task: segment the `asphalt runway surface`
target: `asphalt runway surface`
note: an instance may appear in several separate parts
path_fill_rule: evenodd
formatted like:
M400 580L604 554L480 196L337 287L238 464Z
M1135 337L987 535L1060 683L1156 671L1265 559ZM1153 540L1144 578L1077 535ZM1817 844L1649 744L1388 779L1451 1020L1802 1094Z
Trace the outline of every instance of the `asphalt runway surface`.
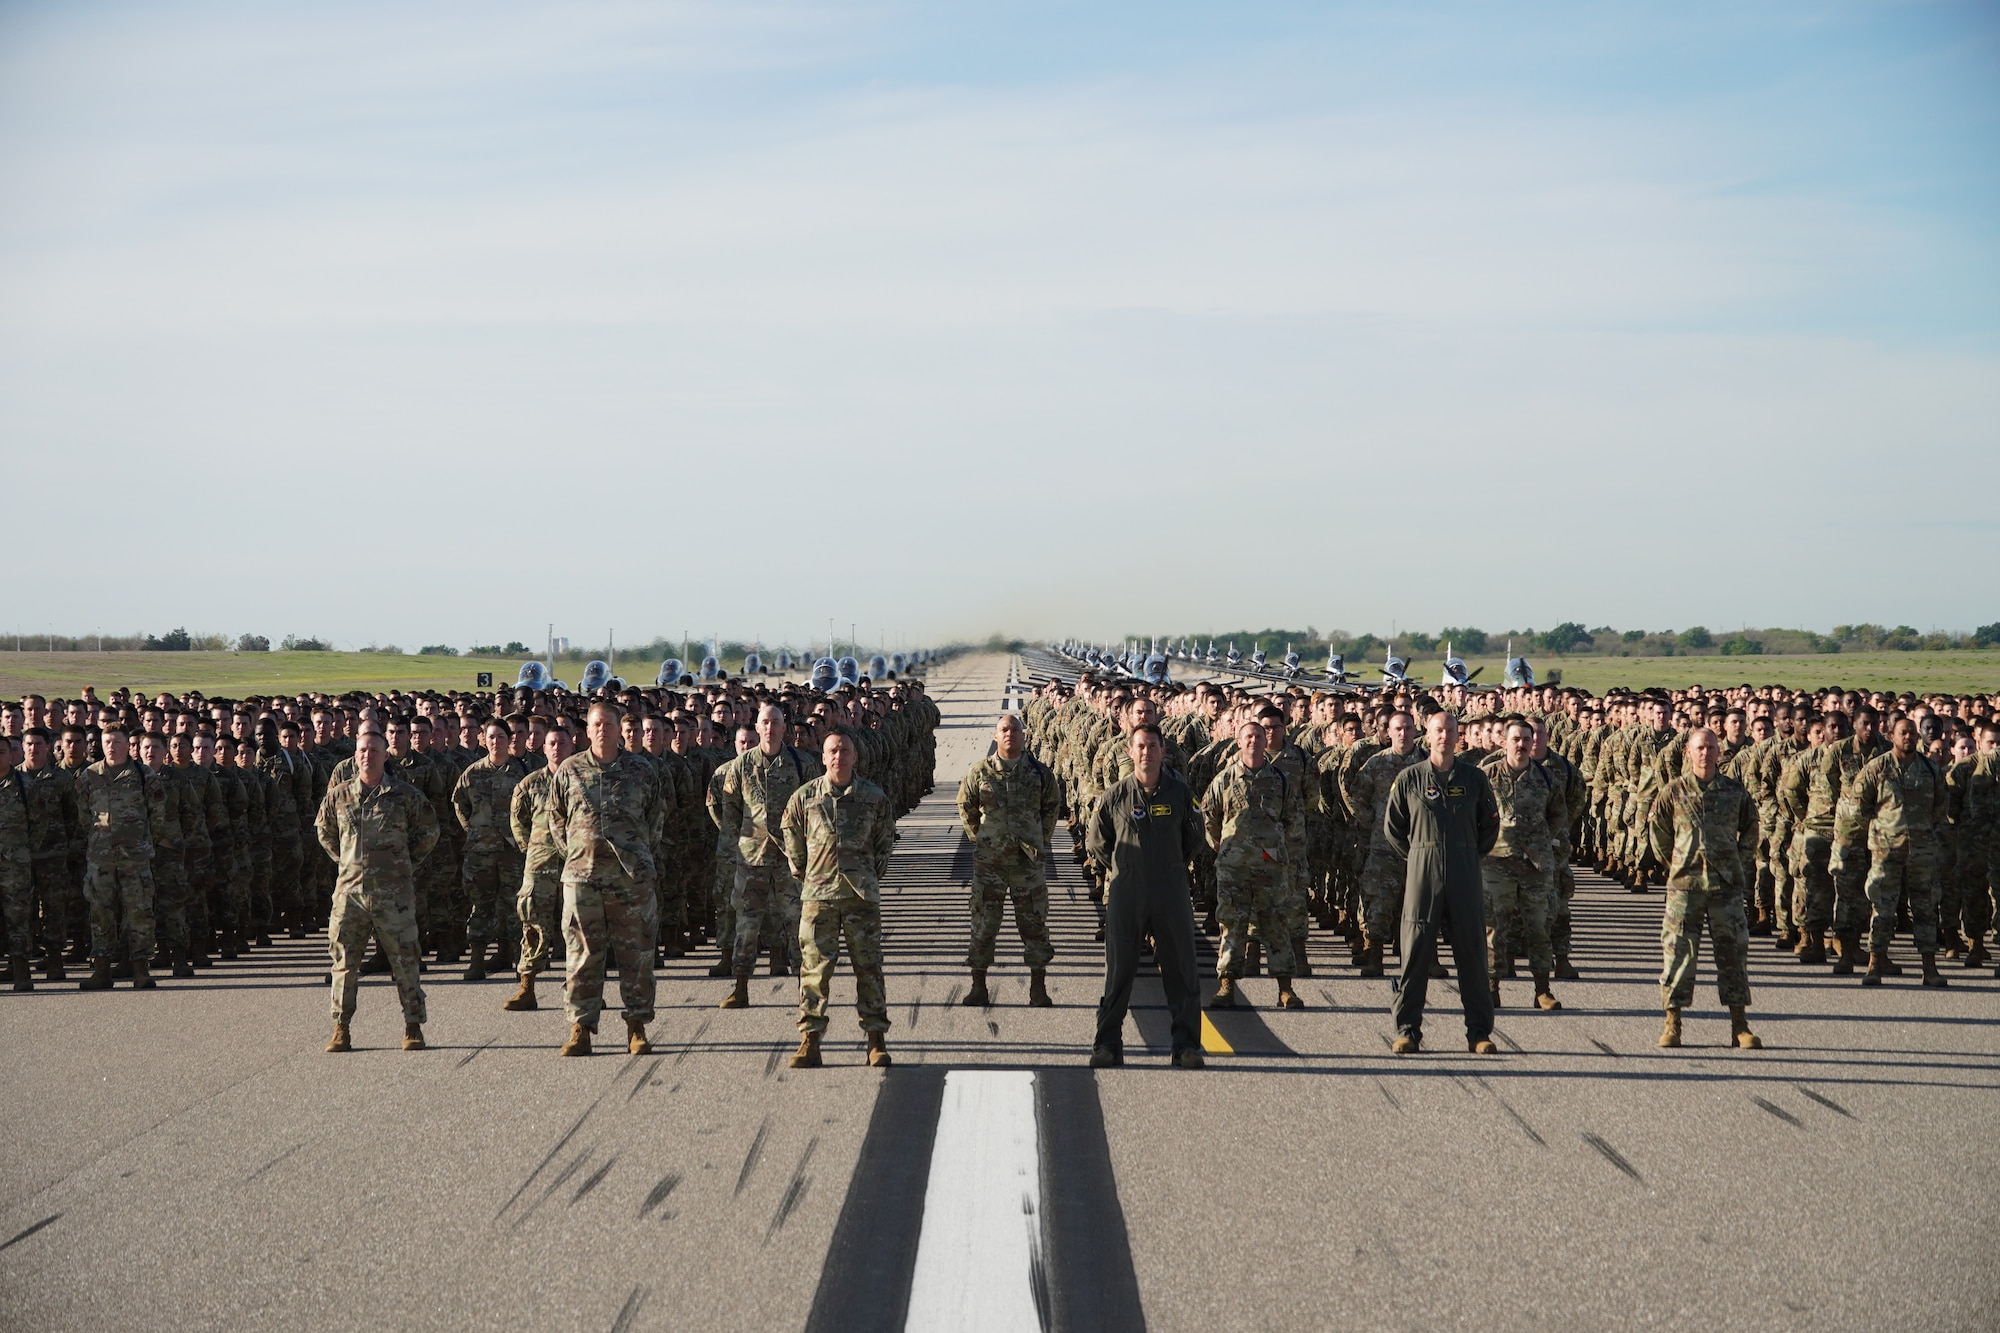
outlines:
M545 982L540 1013L503 1013L512 982L428 975L431 1050L405 1054L388 979L365 981L350 1056L328 1056L324 940L287 943L150 993L79 994L72 985L0 996L0 1097L8 1126L0 1192L0 1327L290 1329L344 1323L376 1328L731 1329L1042 1328L1105 1329L2000 1328L2000 981L1953 965L1947 992L1920 991L1911 975L1867 991L1753 941L1753 1022L1767 1049L1735 1051L1706 966L1683 1050L1657 1050L1660 901L1588 877L1575 904L1578 981L1556 984L1564 1012L1534 1012L1526 980L1506 985L1497 1057L1461 1055L1453 985L1435 985L1425 1055L1391 1057L1387 980L1359 980L1330 935L1315 933L1306 1012L1279 1012L1268 977L1244 984L1252 1005L1209 1025L1206 1071L1168 1069L1158 976L1142 973L1124 1069L1092 1073L1085 1064L1102 964L1082 883L1061 846L1052 891L1054 1009L1032 1010L1009 921L988 1009L961 1007L970 851L955 822L955 779L984 753L1012 676L1009 658L983 655L946 664L932 679L944 715L937 792L906 820L884 896L894 1068L867 1069L843 970L823 1070L793 1072L797 981L759 977L748 1011L722 1012L709 949L662 970L653 1056L556 1057L565 1026Z

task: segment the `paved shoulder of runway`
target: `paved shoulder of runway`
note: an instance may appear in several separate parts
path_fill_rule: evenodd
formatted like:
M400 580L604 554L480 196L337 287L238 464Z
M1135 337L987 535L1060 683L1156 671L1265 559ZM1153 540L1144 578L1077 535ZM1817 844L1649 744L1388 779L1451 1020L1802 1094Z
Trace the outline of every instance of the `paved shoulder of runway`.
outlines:
M1943 994L1894 983L1868 991L1753 942L1754 1020L1769 1049L1735 1052L1706 967L1684 1050L1656 1049L1659 900L1586 877L1576 904L1579 982L1558 983L1562 1014L1525 1010L1526 982L1508 986L1497 1058L1454 1054L1456 991L1439 985L1427 1033L1442 1054L1389 1056L1388 982L1358 979L1321 933L1304 1013L1277 1011L1268 977L1246 983L1250 1006L1209 1022L1207 1071L1170 1070L1157 976L1142 976L1121 1071L1085 1066L1102 965L1082 882L1059 837L1051 890L1053 1010L1029 1010L1017 939L1004 927L990 1008L963 1007L970 849L956 825L955 779L988 749L992 719L1014 685L1007 657L950 662L932 678L944 714L937 791L904 821L884 895L893 1070L866 1068L847 973L837 975L826 1070L792 1073L797 982L759 977L751 1010L720 1012L709 952L662 970L653 1056L558 1060L561 1012L502 1013L511 985L429 977L431 1051L402 1053L392 991L377 978L364 985L352 1056L327 1057L323 940L288 944L152 993L0 995L0 1095L11 1137L0 1176L0 1327L306 1328L338 1319L404 1329L532 1323L561 1328L1153 1328L1992 1327L2000 1304L1993 1245L2000 1234L2000 982L1955 968Z

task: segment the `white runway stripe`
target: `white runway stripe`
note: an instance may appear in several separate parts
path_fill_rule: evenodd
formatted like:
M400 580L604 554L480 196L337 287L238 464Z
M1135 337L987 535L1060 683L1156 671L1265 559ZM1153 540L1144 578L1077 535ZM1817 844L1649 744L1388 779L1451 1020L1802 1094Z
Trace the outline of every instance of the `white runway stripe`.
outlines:
M936 1333L943 1330L1035 1331L1045 1327L1037 1306L1041 1290L1039 1151L1032 1072L955 1070L947 1073L933 1151L905 1328L913 1333Z

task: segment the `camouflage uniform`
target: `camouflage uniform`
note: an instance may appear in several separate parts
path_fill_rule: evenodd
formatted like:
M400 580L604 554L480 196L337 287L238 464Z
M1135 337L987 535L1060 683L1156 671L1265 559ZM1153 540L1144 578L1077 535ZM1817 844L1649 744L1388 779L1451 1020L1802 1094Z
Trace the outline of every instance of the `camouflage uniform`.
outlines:
M1252 771L1238 760L1222 770L1208 786L1200 802L1206 839L1216 852L1217 916L1225 929L1217 959L1217 977L1242 978L1248 927L1255 922L1264 943L1272 976L1287 979L1295 975L1296 964L1290 927L1298 882L1292 859L1294 848L1303 842L1304 803L1297 785L1281 769L1267 763Z
M1569 955L1572 935L1571 903L1575 892L1575 880L1571 863L1571 855L1583 816L1587 793L1581 772L1567 756L1551 748L1541 762L1552 783L1561 812L1551 823L1551 849L1554 859L1554 873L1551 877L1548 920L1551 948L1560 968Z
M301 836L303 820L295 769L300 757L287 750L259 754L256 766L268 781L269 802L267 824L270 852L269 889L271 922L289 925L296 932L303 927L300 881L303 866Z
M419 981L421 950L415 914L414 872L439 841L439 829L434 810L423 794L386 771L380 784L370 787L357 775L330 785L315 820L317 842L338 865L328 927L331 962L331 1000L334 1023L344 1025L352 1019L358 995L361 959L373 937L389 965L407 1025L427 1021L425 996Z
M2000 756L1979 756L1966 780L1965 827L1961 834L1958 868L1961 908L1965 938L1976 945L1993 926L1996 895L2000 895Z
M1502 754L1481 765L1494 792L1500 820L1498 841L1481 861L1490 973L1494 979L1512 974L1514 954L1525 951L1536 978L1546 978L1554 968L1549 929L1549 902L1553 895L1555 862L1553 822L1561 819L1561 803L1545 767L1532 759L1520 770L1513 769Z
M648 1025L654 1017L654 951L658 927L653 850L663 839L664 809L651 768L636 756L622 752L606 763L586 749L564 761L553 780L548 819L551 836L563 853L563 924L567 953L565 1014L568 1022L596 1032L608 952L616 950L621 1004L628 1024Z
M800 889L788 865L780 824L792 795L821 773L819 760L787 744L774 757L755 746L719 768L710 789L709 814L718 831L729 839L731 886L730 903L735 925L732 960L733 975L747 978L756 963L762 944L790 963L795 941L800 939Z
M1690 771L1666 784L1652 804L1649 825L1651 853L1667 866L1667 896L1662 928L1664 964L1661 980L1663 1004L1670 1009L1683 1009L1692 1002L1701 934L1705 923L1715 956L1719 997L1724 1006L1747 1006L1750 1002L1747 968L1749 938L1744 889L1753 874L1757 816L1750 794L1733 778L1720 773L1705 783Z
M1361 829L1367 829L1368 849L1360 880L1365 939L1373 946L1380 946L1393 937L1405 892L1406 864L1389 843L1383 827L1384 802L1397 777L1407 768L1428 759L1422 747L1416 746L1403 756L1384 748L1366 759L1344 790L1359 838Z
M165 787L134 758L116 769L103 760L86 768L77 783L76 797L80 816L87 830L85 896L90 914L92 961L111 960L116 954L122 928L127 958L150 963L155 953L153 858L153 835L166 799Z
M250 931L260 938L267 936L273 920L271 889L271 872L272 862L269 815L273 796L272 783L263 771L254 765L248 768L238 767L237 775L242 784L246 799L247 885L248 923Z
M1835 828L1835 840L1846 860L1865 843L1871 857L1864 890L1872 909L1867 947L1871 953L1886 953L1895 930L1899 898L1907 897L1914 941L1919 954L1934 954L1937 947L1938 863L1941 831L1945 824L1950 800L1944 771L1920 751L1903 760L1889 752L1868 761L1845 786Z
M522 855L514 840L510 820L513 795L526 770L512 757L497 762L488 754L465 769L454 786L452 800L456 820L465 835L460 887L470 906L467 924L468 949L475 959L482 957L489 943L497 939L514 945L520 919L509 896L518 894L522 879Z
M191 785L171 765L147 771L148 780L161 786L163 797L157 809L153 840L154 917L156 941L166 960L177 965L189 955L189 887L186 871L185 836L194 795Z
M42 919L43 940L53 957L86 921L79 882L71 872L78 827L74 776L53 762L38 770L17 769L28 806L33 837L31 868Z
M961 823L974 851L970 892L971 938L965 963L971 970L983 972L991 967L1006 905L1011 899L1027 967L1041 970L1054 958L1046 923L1048 898L1045 854L1060 812L1061 798L1055 779L1037 759L1025 753L1012 762L991 754L973 767L959 786L958 807Z
M1811 785L1806 823L1808 856L1825 866L1832 899L1817 912L1809 898L1808 911L1817 929L1825 929L1829 922L1836 937L1857 937L1867 923L1868 905L1866 890L1869 854L1864 844L1841 848L1836 856L1834 835L1838 809L1848 785L1867 762L1888 751L1887 742L1878 736L1864 749L1853 735L1823 746L1814 756L1809 773Z
M40 836L34 822L35 805L29 794L29 784L23 771L16 767L5 779L0 779L0 915L4 915L9 957L26 959L34 946L35 908L34 852Z
M526 974L537 974L549 965L550 941L561 939L562 881L562 855L549 830L548 809L554 771L545 766L527 774L514 788L510 803L510 825L516 844L524 850L523 868L515 904L522 939L517 971Z
M827 1028L830 982L844 936L855 978L860 1027L869 1034L885 1033L890 1025L883 976L879 879L886 871L895 843L895 817L888 796L871 781L857 777L844 789L836 787L829 776L820 776L796 791L783 811L782 826L790 868L801 885L802 909L799 938L803 958L799 1026L803 1034L823 1034Z

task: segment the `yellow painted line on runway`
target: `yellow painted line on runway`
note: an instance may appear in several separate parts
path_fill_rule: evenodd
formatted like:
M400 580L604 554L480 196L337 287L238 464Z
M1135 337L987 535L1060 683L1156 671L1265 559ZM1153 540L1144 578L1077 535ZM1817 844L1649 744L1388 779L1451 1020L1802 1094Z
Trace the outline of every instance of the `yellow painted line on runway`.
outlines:
M1203 1051L1213 1054L1234 1054L1234 1049L1213 1024L1205 1012L1201 1016L1201 1028L1200 1037Z

